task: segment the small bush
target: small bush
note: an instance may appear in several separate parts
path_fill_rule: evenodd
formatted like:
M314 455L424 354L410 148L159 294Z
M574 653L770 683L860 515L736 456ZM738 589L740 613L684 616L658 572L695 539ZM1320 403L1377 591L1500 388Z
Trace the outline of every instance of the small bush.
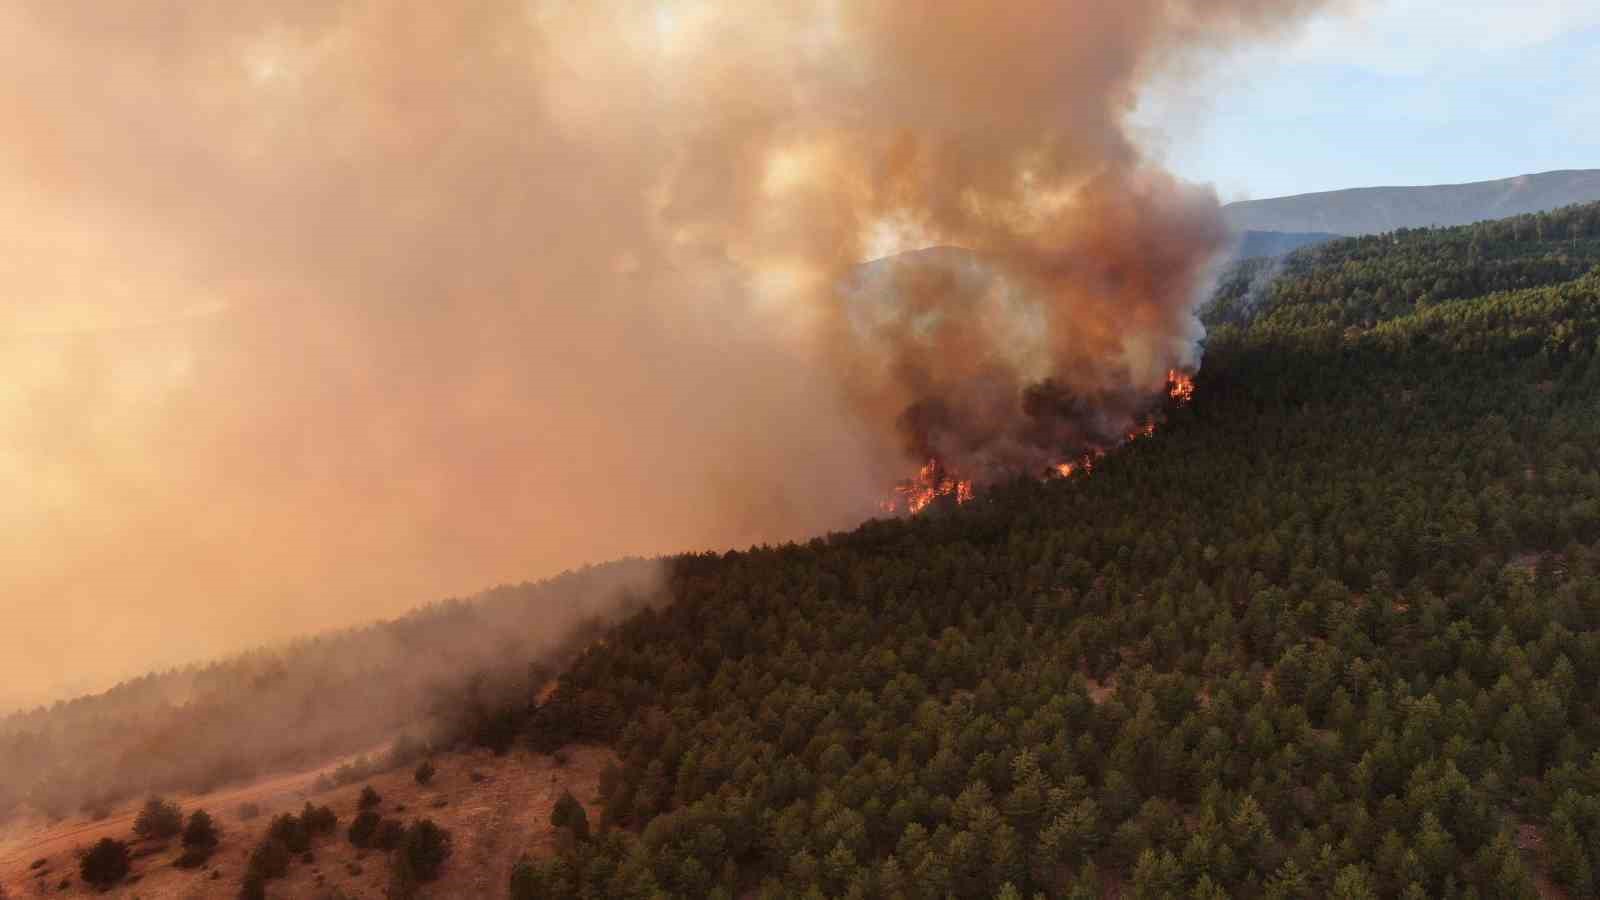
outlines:
M126 843L110 838L101 838L80 861L80 873L84 881L102 891L127 877L130 866L130 854ZM70 883L69 879L63 881L63 887Z
M338 818L331 808L325 805L319 807L307 802L301 814L301 822L307 834L313 836L333 833L337 830Z
M153 795L148 799L135 821L133 830L140 838L170 838L180 833L184 826L182 811L178 805Z
M615 762L607 764L600 774L598 787L601 800L608 804L623 784L623 774L621 769Z
M436 772L436 768L430 760L424 760L417 768L414 773L414 779L417 784L425 786L429 784L433 778Z
M185 848L209 851L216 847L220 839L219 833L211 816L205 810L197 810L190 815L188 823L183 832L182 843Z
M42 868L47 864L48 860L46 857L41 857L36 859L30 864L29 869L34 870Z
M380 794L369 784L363 787L358 800L358 808L362 810L366 810L374 808L381 804L382 799Z
M204 865L210 858L213 852L213 848L205 847L186 847L174 863L176 867L188 869L198 868Z
M290 849L279 839L268 837L253 849L247 861L246 882L257 880L263 882L286 875L289 869L291 858Z
M424 819L414 823L407 829L398 849L397 864L405 868L407 876L417 882L428 882L437 878L441 867L453 852L453 840L449 830L440 827L430 819Z
M380 816L374 809L365 809L357 815L350 825L348 832L349 843L358 848L366 848L371 846L381 820Z
M569 791L565 791L554 807L550 819L551 825L556 828L568 830L573 838L579 841L586 841L589 836L589 825L585 808Z
M398 769L408 765L422 756L429 750L426 743L408 734L404 734L394 740L388 751L386 761L387 768Z
M261 814L261 810L258 804L251 802L245 802L240 804L236 814L238 819L242 821L249 821L256 818Z
M372 843L381 850L391 851L397 848L405 837L406 829L403 823L396 819L385 819L377 827Z
M332 772L318 777L317 784L319 790L351 784L365 779L380 770L380 766L365 754L351 761L341 764Z
M266 900L265 879L257 875L252 874L246 876L241 885L239 896L239 900Z
M292 814L282 814L274 818L267 831L267 839L278 841L292 854L304 853L310 847L310 834L299 817Z

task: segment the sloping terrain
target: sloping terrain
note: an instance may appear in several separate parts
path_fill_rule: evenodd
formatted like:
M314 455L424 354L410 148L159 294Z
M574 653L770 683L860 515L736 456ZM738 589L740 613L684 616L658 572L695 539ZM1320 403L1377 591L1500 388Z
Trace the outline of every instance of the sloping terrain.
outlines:
M304 771L335 757L385 742L403 732L448 742L461 735L495 730L497 724L483 710L510 697L525 698L609 622L654 600L661 573L658 562L633 559L578 570L543 582L495 588L468 600L450 600L424 607L397 619L318 636L209 663L132 679L106 692L0 717L0 828L9 817L35 815L58 818L109 810L144 792L210 791L272 773Z
M576 661L525 724L536 745L579 739L612 742L625 765L604 798L606 821L627 826L514 878L515 898L640 897L1533 897L1541 890L1593 896L1600 856L1600 271L1595 272L1600 206L1477 226L1343 240L1293 254L1251 303L1213 304L1207 352L1191 402L1169 409L1165 425L1071 478L1019 482L908 521L884 521L801 545L679 560L670 605L632 618Z
M406 816L433 815L459 836L435 895L530 898L964 897L1518 898L1595 895L1600 861L1600 204L1470 226L1346 239L1235 267L1204 312L1210 336L1191 399L1172 398L1160 427L1069 477L1014 482L914 518L876 521L804 544L671 559L657 599L586 645L548 689L480 702L464 738L514 749L505 757L449 755L434 788L408 787L404 770L374 784ZM268 894L317 897L325 889L376 897L381 859L327 839ZM137 890L232 894L253 831L226 838L215 882L177 878L168 848L139 860ZM564 777L591 808L592 838L556 840L547 828ZM27 850L5 853L5 877L37 886ZM63 872L75 834L58 837L43 868ZM344 823L354 811L354 784L326 795ZM546 755L562 747L571 761L563 771ZM551 854L514 867L524 848Z
M104 896L157 899L237 896L250 850L261 838L274 814L297 811L308 801L331 807L340 818L337 832L314 842L312 863L296 859L285 878L268 883L269 898L384 898L390 868L384 851L355 849L345 837L362 787L371 784L383 798L379 813L406 821L427 817L451 832L455 847L438 880L425 887L426 897L473 898L502 895L516 861L523 855L548 856L555 851L555 836L548 822L555 802L567 790L585 804L595 803L601 771L616 758L603 748L573 747L563 753L563 760L522 751L497 757L487 751L441 755L434 760L438 770L428 787L417 785L408 766L335 789L320 789L316 779L333 768L284 775L216 793L175 798L188 810L206 809L220 822L223 842L205 869L176 868L177 842L135 841L132 875L103 896L86 885L78 875L77 853L103 837L130 839L136 807L122 807L98 822L76 818L50 825L12 823L0 841L0 882L13 898ZM238 810L245 802L259 806L260 813L242 821Z
M1278 232L1323 232L1344 235L1374 234L1404 228L1451 226L1555 209L1567 205L1600 201L1600 169L1556 171L1467 184L1396 187L1368 187L1238 202L1226 205L1223 212L1233 229Z

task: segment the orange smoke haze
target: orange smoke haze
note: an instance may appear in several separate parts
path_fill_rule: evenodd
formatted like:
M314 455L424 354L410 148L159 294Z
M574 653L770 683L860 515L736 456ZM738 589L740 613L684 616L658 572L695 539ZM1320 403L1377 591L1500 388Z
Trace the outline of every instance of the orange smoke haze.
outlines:
M855 523L931 449L968 468L1026 463L1037 446L1108 428L1195 358L1194 289L1222 235L1212 192L1180 184L1143 162L1122 125L1146 80L1248 38L1269 36L1309 11L1315 0L1012 0L1008 2L633 0L431 2L15 0L0 6L0 273L0 484L0 647L7 703L87 689L153 665L204 657L602 558L791 538ZM973 250L981 278L909 258L874 277L859 262L942 244ZM1074 415L1023 416L1021 391L1052 384L1047 400ZM939 428L908 433L905 422L938 407Z

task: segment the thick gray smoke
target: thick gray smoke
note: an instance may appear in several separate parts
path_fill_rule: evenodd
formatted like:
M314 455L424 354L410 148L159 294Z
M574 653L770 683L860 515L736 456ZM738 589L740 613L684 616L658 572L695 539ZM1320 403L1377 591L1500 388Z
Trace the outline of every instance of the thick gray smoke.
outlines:
M1011 0L1005 2L638 0L249 0L214 5L168 0L14 0L0 7L0 190L9 212L0 223L0 478L10 487L0 514L0 653L16 696L93 686L118 673L390 612L435 597L613 556L788 538L856 522L923 451L949 454L952 465L1014 467L1116 421L1194 356L1195 275L1223 238L1211 192L1179 184L1143 161L1123 124L1148 78L1295 22L1316 0ZM971 280L945 266L902 263L865 293L846 291L860 262L943 244L972 251L987 271ZM921 414L939 419L914 445L901 424Z

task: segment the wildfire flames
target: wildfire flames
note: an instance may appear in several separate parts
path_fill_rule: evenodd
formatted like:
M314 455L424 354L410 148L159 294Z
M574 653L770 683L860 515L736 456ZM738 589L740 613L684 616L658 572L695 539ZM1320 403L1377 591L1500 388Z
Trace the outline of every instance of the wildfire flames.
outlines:
M932 458L920 467L916 476L902 481L894 487L892 495L878 504L884 512L893 514L903 511L914 515L921 512L942 497L953 497L958 504L969 502L974 496L974 481L950 471L938 458ZM1053 464L1044 474L1050 476L1068 478L1079 472L1087 474L1092 471L1095 459L1105 455L1107 448L1094 446L1074 459ZM1167 374L1166 395L1174 406L1182 406L1191 402L1194 392L1194 383L1191 375L1171 369ZM1124 442L1153 435L1157 427L1156 416L1152 414L1124 436Z
M904 480L894 488L894 494L879 504L885 513L896 513L902 509L913 514L919 513L940 497L954 496L957 503L964 503L973 498L973 482L969 479L959 479L951 475L937 459L931 459L920 468L916 477Z
M1185 404L1191 400L1194 392L1193 376L1173 370L1168 372L1168 385L1167 390L1169 397L1180 405Z

